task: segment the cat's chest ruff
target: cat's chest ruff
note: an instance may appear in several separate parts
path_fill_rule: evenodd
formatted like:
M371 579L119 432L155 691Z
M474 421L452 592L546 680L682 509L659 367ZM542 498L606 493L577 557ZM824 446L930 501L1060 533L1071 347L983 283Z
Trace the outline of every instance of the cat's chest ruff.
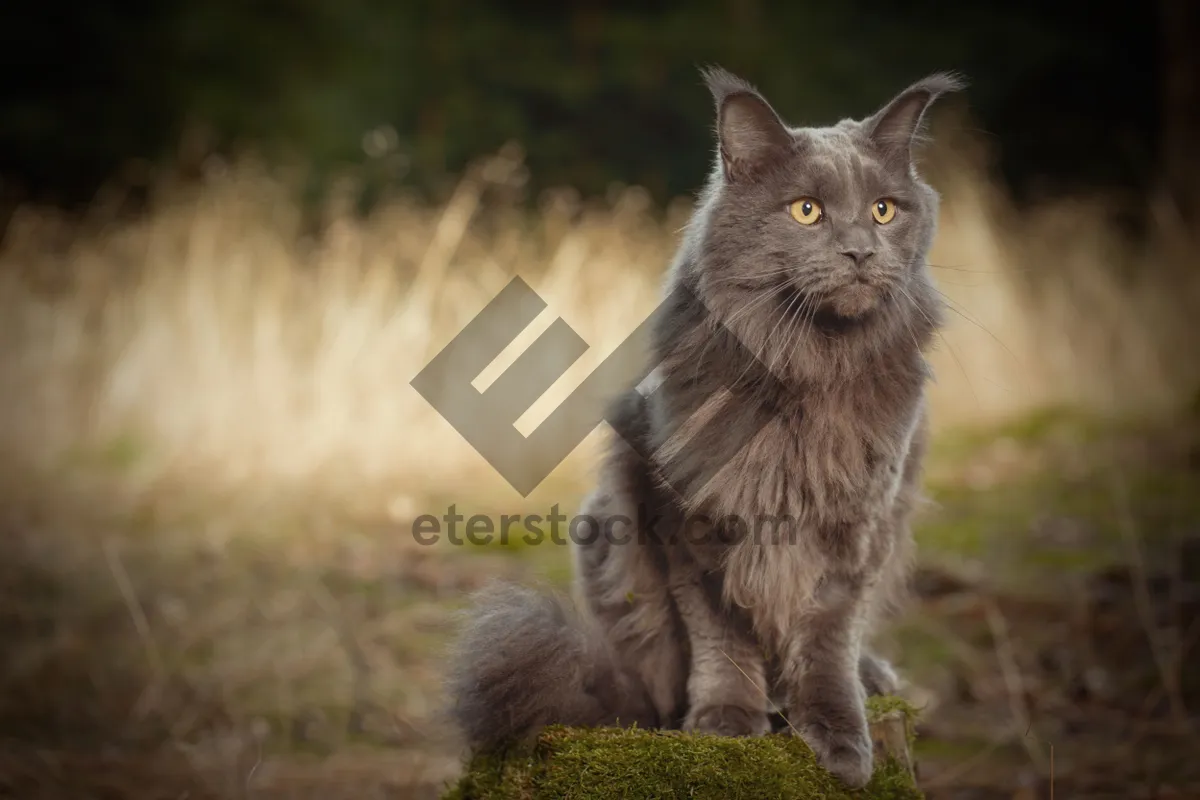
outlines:
M896 425L889 424L891 415L861 410L849 398L834 396L811 396L805 399L802 413L783 416L779 432L789 440L790 447L780 449L781 456L790 452L799 456L803 469L800 473L811 480L827 480L829 471L844 473L843 478L856 475L865 480L875 467L890 454L898 457L902 436Z
M811 518L847 518L859 515L861 506L889 495L888 487L900 472L911 441L912 422L916 417L919 397L889 396L867 388L859 396L847 391L808 392L791 400L790 406L779 411L747 455L746 475L759 476L763 484L773 489L757 496L765 513L785 513Z

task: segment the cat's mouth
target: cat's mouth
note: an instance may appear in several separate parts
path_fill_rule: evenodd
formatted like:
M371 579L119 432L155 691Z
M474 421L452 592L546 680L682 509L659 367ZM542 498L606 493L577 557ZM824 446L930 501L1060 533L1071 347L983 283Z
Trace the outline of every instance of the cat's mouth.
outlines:
M855 282L827 294L816 295L808 294L798 289L790 289L782 293L780 303L785 313L828 335L841 334L862 326L870 320L883 301L883 293L877 286L864 282Z

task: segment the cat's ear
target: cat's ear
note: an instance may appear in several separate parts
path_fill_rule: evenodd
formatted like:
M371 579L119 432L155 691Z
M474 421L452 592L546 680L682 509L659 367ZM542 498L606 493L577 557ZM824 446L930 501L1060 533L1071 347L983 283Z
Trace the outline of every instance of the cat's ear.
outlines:
M765 166L785 156L795 144L786 126L768 102L751 84L719 67L710 67L701 71L705 82L713 96L716 108L718 137L723 170L727 179L734 181L747 178Z
M962 77L949 73L939 73L927 77L908 87L873 115L864 121L864 128L873 142L889 156L906 161L911 157L912 146L921 133L925 112L936 99L943 94L961 90L966 86Z

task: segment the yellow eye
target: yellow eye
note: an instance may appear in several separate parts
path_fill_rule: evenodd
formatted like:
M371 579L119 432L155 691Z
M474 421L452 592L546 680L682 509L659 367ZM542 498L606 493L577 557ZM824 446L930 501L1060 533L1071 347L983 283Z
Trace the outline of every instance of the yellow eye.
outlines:
M876 201L872 207L872 214L876 222L880 224L886 224L892 220L895 215L896 209L896 205L893 200L885 198Z
M796 221L804 225L813 225L821 219L823 212L821 205L815 198L803 197L790 204L790 214Z

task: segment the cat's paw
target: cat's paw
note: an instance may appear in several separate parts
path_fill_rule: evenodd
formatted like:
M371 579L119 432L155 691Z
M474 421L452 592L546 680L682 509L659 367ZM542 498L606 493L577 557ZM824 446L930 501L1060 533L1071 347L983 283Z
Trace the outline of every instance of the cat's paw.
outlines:
M731 705L709 705L695 708L687 716L683 725L683 730L726 736L754 736L769 733L770 725L768 715L764 712Z
M873 744L870 736L860 687L851 682L827 681L808 686L789 702L789 716L796 732L813 750L819 764L852 789L862 788L869 780L873 770Z
M853 724L846 726L832 725L817 718L797 726L797 731L814 752L819 764L844 783L848 788L857 789L864 787L870 780L873 770L873 747L864 719L861 724Z
M867 696L886 695L894 694L900 686L900 681L895 671L887 661L870 653L864 653L860 656L859 665L859 676Z

